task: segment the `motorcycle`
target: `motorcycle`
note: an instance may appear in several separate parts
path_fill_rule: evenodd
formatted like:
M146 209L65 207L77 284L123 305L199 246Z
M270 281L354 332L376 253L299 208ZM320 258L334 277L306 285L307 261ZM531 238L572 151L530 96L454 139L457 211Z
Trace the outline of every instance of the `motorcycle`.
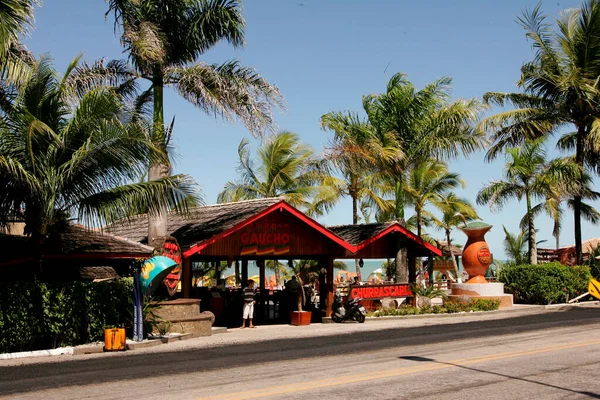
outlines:
M360 323L364 323L366 318L366 311L365 307L361 304L362 298L355 298L347 302L345 306L342 303L342 298L340 294L336 293L334 296L334 300L332 306L332 313L331 317L334 322L339 323L348 320L352 320L356 321Z

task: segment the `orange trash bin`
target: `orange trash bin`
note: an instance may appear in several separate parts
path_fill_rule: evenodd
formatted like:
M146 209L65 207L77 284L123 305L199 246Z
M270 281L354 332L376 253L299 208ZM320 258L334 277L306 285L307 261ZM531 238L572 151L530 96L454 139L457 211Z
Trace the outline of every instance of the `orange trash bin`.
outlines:
M125 350L126 346L126 337L124 328L109 328L104 330L104 343L105 341L104 350L107 351L121 351Z

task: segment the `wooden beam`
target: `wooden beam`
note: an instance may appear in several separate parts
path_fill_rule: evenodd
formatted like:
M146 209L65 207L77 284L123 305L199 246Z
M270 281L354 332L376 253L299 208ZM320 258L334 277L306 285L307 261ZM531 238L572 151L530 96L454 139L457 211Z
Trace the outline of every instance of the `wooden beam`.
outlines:
M189 257L185 257L183 261L182 282L182 289L184 298L191 298L192 282L192 274L191 261Z
M326 317L330 317L332 313L333 296L334 286L334 257L328 257L327 261L326 284L326 296L327 301L326 308Z
M241 287L243 288L247 286L248 276L248 261L247 259L243 259L242 262L242 269L241 273L242 277Z

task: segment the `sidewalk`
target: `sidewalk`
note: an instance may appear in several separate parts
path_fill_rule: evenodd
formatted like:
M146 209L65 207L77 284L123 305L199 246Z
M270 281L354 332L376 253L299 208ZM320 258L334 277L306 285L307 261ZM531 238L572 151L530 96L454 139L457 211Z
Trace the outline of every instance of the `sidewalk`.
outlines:
M250 345L267 340L287 339L296 340L305 338L330 336L344 334L349 335L359 332L365 332L389 329L398 329L461 323L479 321L487 321L512 318L527 315L566 311L579 307L591 307L600 309L599 301L573 305L567 305L563 304L548 306L516 305L510 308L486 312L428 315L393 317L369 318L364 324L352 323L334 324L336 323L314 324L307 326L273 325L259 326L255 329L243 329L236 328L228 329L226 333L218 334L208 337L199 337L130 350L123 352L112 352L93 354L83 354L85 349L95 347L97 351L103 348L101 344L89 345L53 350L57 354L63 352L62 356L54 354L51 358L45 353L37 357L18 358L6 360L0 359L0 366L17 365L22 364L67 361L77 359L104 357L125 357L129 354L144 354L186 351L224 347L237 344L246 344Z

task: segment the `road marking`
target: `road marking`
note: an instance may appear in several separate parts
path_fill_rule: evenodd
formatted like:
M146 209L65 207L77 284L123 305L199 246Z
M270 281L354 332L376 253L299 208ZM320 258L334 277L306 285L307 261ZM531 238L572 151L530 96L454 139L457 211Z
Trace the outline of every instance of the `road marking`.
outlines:
M446 361L438 360L431 362L420 362L423 364L412 367L407 367L349 375L326 379L309 381L258 389L248 389L247 391L224 394L202 398L198 400L207 400L226 399L230 400L245 399L251 399L313 390L317 389L367 381L400 376L422 372L444 369L473 364L486 361L491 361L569 349L595 345L600 345L600 340L567 344L560 346L551 346L529 350L501 353L492 355Z

